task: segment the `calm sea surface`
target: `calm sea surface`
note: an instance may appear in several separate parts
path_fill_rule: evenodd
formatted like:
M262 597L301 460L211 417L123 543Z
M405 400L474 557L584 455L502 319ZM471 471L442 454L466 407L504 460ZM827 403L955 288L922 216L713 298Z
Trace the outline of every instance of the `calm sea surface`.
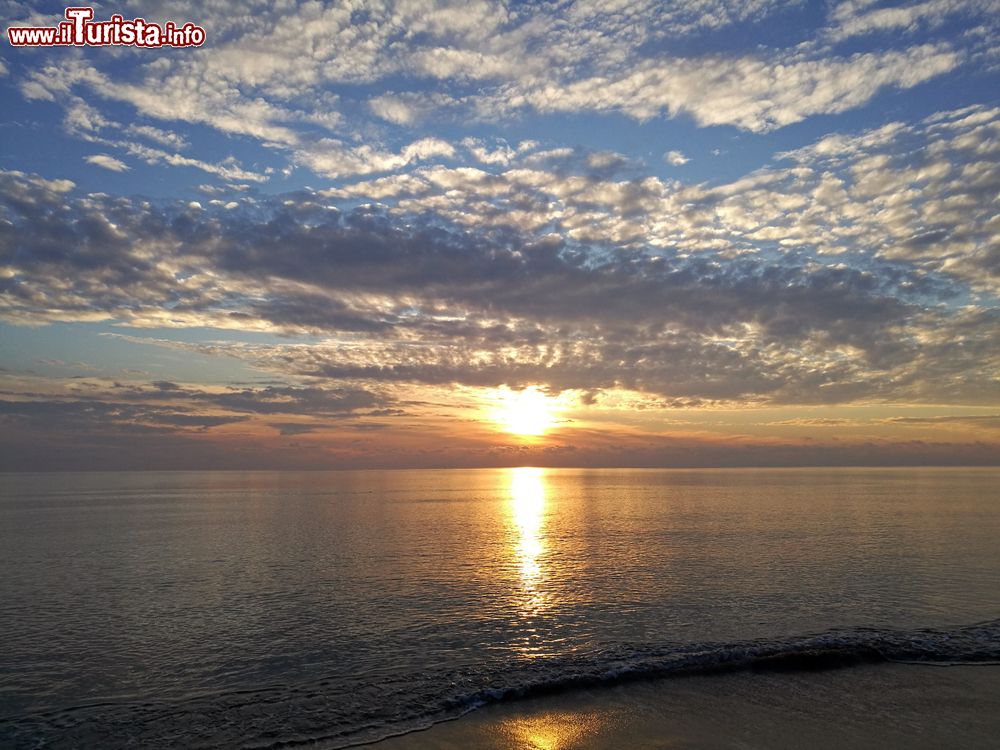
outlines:
M499 699L638 676L885 659L948 664L1000 662L1000 471L975 469L705 470L559 470L519 469L308 473L121 473L0 476L0 747L286 747L309 743L337 747L421 727Z

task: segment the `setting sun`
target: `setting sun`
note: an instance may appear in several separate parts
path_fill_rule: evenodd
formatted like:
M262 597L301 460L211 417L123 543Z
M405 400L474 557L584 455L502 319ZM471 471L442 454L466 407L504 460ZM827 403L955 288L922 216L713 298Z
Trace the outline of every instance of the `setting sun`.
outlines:
M536 387L532 386L521 391L502 391L493 418L502 429L515 435L531 437L543 435L556 424L555 400L547 396Z

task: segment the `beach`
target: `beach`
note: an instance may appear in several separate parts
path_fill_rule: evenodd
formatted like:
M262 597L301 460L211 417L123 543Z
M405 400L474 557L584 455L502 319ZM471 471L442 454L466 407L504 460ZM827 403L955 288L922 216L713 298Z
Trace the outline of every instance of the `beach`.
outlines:
M746 673L664 679L509 702L487 707L457 720L374 744L376 750L593 750L617 748L740 750L875 748L995 748L1000 731L1000 666L941 666L886 664L814 672Z

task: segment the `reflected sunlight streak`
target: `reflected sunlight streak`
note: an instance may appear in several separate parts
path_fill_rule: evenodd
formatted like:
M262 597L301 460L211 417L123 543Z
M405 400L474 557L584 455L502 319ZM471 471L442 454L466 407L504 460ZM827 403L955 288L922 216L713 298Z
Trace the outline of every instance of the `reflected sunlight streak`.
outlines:
M613 709L605 711L550 711L540 715L511 718L501 724L501 734L512 740L514 746L528 750L559 750L577 745L585 738L598 736L614 719L617 712Z
M538 587L544 577L544 571L539 559L544 551L543 533L545 504L545 470L540 468L520 467L511 470L510 481L511 511L512 520L518 536L516 549L522 586L532 610L536 610L544 604L545 596L539 592Z

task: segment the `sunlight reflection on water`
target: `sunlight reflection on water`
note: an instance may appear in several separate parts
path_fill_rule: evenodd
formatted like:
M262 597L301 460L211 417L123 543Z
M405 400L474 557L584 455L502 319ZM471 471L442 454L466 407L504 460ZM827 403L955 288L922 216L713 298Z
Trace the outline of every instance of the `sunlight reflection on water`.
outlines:
M598 711L582 711L578 712L552 711L533 715L509 717L500 724L499 733L510 742L510 747L522 748L526 750L558 750L579 745L583 741L600 733L615 717L616 711L612 709Z
M813 633L841 641L845 632L926 643L926 628L942 629L944 656L995 649L994 624L971 636L960 629L997 618L1000 559L1000 474L995 470L584 470L523 468L462 471L337 472L193 472L0 476L0 620L4 625L4 672L0 677L0 746L121 747L124 726L132 745L238 747L327 735L371 739L451 714L486 697L671 659L681 650L742 649L762 640L783 647ZM505 727L513 746L555 749L587 742L578 720L549 715Z
M533 644L532 618L539 616L551 603L546 587L548 572L545 560L546 546L546 481L544 468L522 467L510 470L509 488L510 498L509 506L510 522L513 528L513 553L519 573L520 585L520 600L517 607L525 621L521 623L524 639L523 646L517 650L526 655L541 655L538 644Z

